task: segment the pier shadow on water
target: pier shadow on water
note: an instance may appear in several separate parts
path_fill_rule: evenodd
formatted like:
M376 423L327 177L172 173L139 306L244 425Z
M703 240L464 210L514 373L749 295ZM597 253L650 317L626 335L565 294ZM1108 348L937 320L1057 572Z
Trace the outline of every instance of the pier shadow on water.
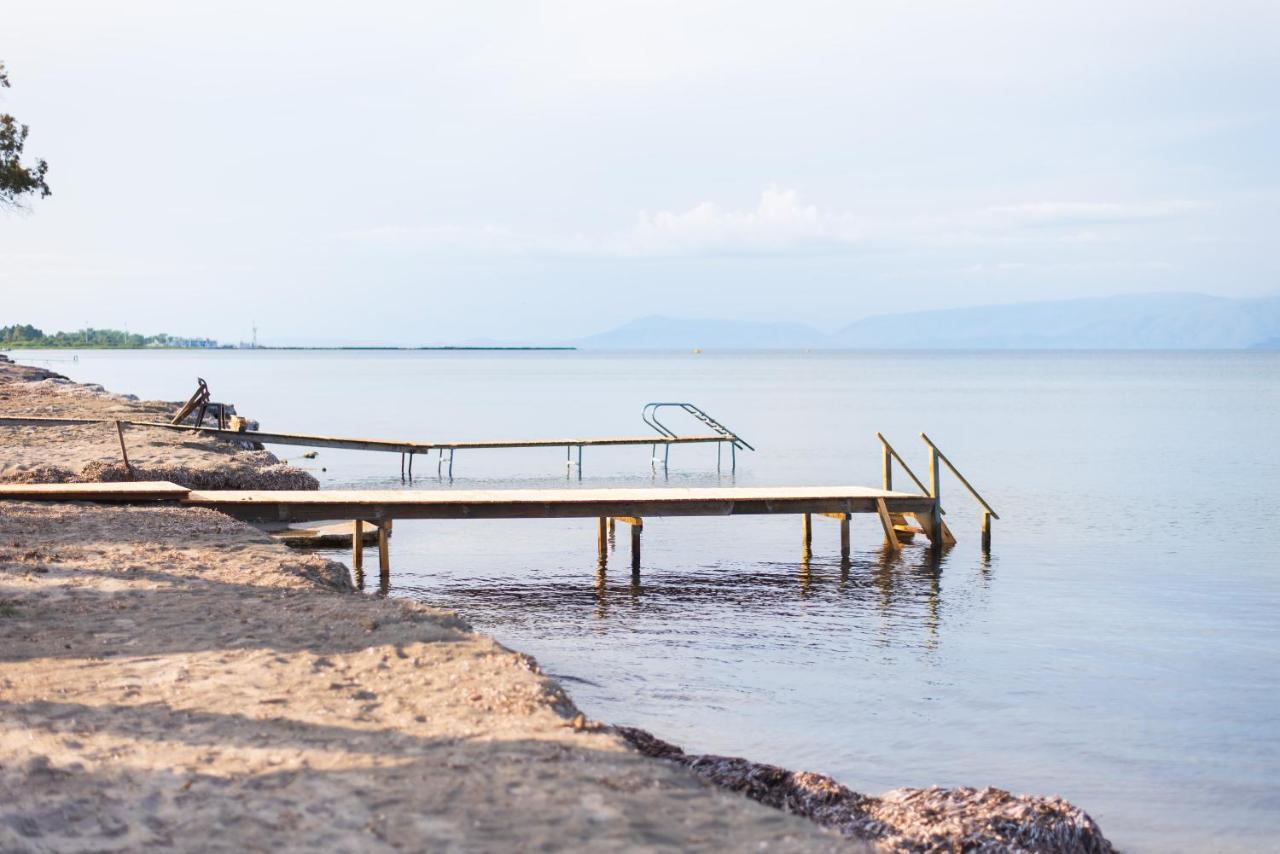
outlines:
M646 566L633 575L627 555L619 551L576 572L565 570L536 573L522 571L465 577L444 572L445 579L426 587L414 583L417 579L393 573L389 594L414 598L435 605L456 608L479 628L502 636L625 636L641 634L672 637L717 635L751 645L781 632L793 643L803 634L808 647L847 640L850 633L884 644L903 644L927 651L940 645L944 603L943 580L948 554L911 546L897 553L886 548L854 553L848 558L802 556L798 562L755 562L727 561L698 565ZM981 594L990 578L990 566L983 567L981 579L960 597L968 599Z

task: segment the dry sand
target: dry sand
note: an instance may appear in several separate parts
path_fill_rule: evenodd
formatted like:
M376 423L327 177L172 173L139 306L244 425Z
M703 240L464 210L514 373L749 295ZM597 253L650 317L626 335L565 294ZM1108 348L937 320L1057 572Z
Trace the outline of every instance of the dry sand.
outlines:
M156 429L125 427L126 449L137 480L168 481L199 489L317 489L319 484L310 473L281 463L274 455L262 450L246 450L215 439ZM42 483L119 481L127 478L115 425L96 424L78 426L0 427L0 482ZM107 393L101 386L78 384L47 370L14 364L0 354L0 415L169 421L180 407L176 402L138 401L134 396Z
M252 850L456 850L1110 851L1088 816L1059 800L1016 797L994 790L904 790L871 799L825 778L722 757L690 756L639 731L610 729L588 721L530 659L472 631L453 613L354 592L344 565L290 551L255 529L205 509L0 502L0 851ZM148 406L0 365L0 414L67 414ZM41 429L39 441L21 430L0 427L0 478L28 478L52 457L65 472L80 473L107 453L94 436L81 446L80 428ZM239 453L200 442L156 445L147 452L195 477L229 464L242 478L280 465L269 456L237 461Z

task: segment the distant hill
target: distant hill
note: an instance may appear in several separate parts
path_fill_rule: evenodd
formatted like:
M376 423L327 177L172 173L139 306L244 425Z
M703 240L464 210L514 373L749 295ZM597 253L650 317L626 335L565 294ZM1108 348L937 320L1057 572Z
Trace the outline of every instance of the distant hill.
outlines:
M1155 294L1092 299L1039 302L890 314L858 320L829 335L800 323L675 319L653 315L573 343L588 348L693 348L1006 349L1276 349L1280 336L1280 296L1249 299L1234 299L1195 294Z
M612 330L571 342L583 348L610 349L683 349L706 347L723 349L742 348L785 349L821 346L826 337L816 329L799 323L685 319L677 319L655 315L634 320Z
M908 313L869 318L848 325L831 337L832 345L857 348L917 348L940 349L1001 348L1126 349L1241 349L1280 335L1280 296L1257 299L1232 299L1193 294L1160 294L1033 303Z

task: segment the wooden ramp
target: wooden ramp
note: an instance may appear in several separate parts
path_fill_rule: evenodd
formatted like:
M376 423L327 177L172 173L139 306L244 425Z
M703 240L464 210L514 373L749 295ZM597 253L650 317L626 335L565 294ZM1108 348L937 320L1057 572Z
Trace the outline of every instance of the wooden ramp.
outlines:
M264 527L274 539L292 548L305 549L336 548L350 547L354 545L354 530L357 522L349 521L309 527ZM362 526L362 545L377 545L378 526L372 525ZM391 521L384 522L390 534Z
M50 417L33 415L0 415L0 427L50 427L101 424L123 428L174 431L239 442L255 442L261 444L393 453L401 454L401 479L413 480L414 457L433 453L437 454L437 476L452 478L456 452L499 449L565 448L568 469L576 469L581 480L583 448L651 446L651 464L661 463L665 471L668 467L671 447L677 445L717 445L717 470L721 465L723 446L728 444L730 468L736 470L737 450L755 450L750 444L700 408L688 403L650 403L643 409L643 421L655 431L645 435L456 441L410 441L301 433L240 430L181 423L200 394L199 390L174 422ZM655 417L656 407L678 407L693 417L709 433L677 434ZM120 433L122 448L125 435Z
M61 501L126 502L178 501L187 497L191 490L170 482L156 481L150 482L71 483L45 484L0 484L0 499L20 500Z

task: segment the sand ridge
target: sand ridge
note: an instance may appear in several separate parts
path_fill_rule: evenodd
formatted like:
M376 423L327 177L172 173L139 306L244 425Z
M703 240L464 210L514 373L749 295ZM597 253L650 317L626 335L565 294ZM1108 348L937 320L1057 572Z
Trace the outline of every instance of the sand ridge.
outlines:
M318 482L310 473L283 463L268 451L247 449L215 439L156 429L125 427L125 443L136 480L169 481L195 489L318 489ZM0 481L38 483L120 481L130 478L120 453L119 437L113 424L0 427ZM168 421L176 414L179 403L141 400L131 395L111 394L100 386L75 383L49 370L16 364L0 354L0 415Z

